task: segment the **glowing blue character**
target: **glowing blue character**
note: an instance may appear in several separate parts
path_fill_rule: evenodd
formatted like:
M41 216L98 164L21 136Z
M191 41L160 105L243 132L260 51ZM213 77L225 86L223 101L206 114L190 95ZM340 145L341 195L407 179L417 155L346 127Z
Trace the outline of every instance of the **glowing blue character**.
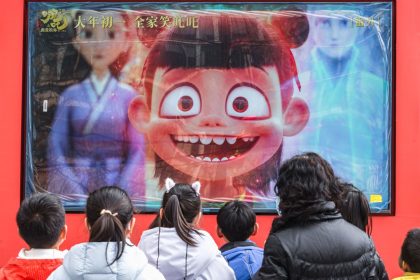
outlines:
M311 113L309 122L303 133L304 137L302 149L318 152L332 163L337 174L341 177L351 181L367 194L382 194L384 201L389 200L387 191L389 181L387 168L389 143L387 111L388 107L388 84L380 77L366 70L363 61L368 58L364 56L364 48L358 46L356 40L361 29L354 24L354 12L349 11L341 13L319 12L312 22L311 29L314 45L310 53L309 66L308 72L301 75Z

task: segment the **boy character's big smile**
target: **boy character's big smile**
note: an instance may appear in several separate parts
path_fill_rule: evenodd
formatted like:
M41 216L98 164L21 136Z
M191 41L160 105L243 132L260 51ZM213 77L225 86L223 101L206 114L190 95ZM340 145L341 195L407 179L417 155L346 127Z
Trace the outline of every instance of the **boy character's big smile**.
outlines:
M216 163L233 160L243 155L251 149L258 140L258 137L252 136L248 137L226 136L214 136L206 135L208 136L190 135L170 135L177 148L186 155L199 161L203 161Z

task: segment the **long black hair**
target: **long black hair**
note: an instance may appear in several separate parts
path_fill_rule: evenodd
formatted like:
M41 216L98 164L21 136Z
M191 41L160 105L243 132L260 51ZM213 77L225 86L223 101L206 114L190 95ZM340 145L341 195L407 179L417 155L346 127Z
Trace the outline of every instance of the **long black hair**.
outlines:
M184 183L176 183L169 191L165 192L162 201L162 217L158 216L149 228L153 228L158 226L171 228L175 228L179 237L190 246L196 246L197 243L192 234L195 233L201 235L201 234L195 227L193 223L195 219L199 214L201 210L201 200L199 194L193 189L191 185Z
M278 172L278 179L275 188L275 193L279 196L280 200L278 207L281 212L281 217L273 221L272 232L276 231L283 226L290 223L302 223L308 220L308 218L314 214L326 211L331 211L336 212L336 208L326 210L325 205L329 203L333 204L334 196L332 190L336 188L336 178L329 163L316 153L308 152L293 157L285 161L280 168Z
M357 188L351 183L341 182L341 186L343 190L342 198L341 203L338 203L337 206L345 220L359 228L364 231L370 236L372 231L372 219L370 215L370 208L368 200L362 191Z
M126 232L128 225L132 219L134 209L131 201L127 193L121 188L113 186L106 186L108 187L103 187L89 194L86 206L86 212L87 222L90 227L90 233L89 242L108 242L107 246L108 248L109 242L114 242L117 250L115 258L109 265L111 265L121 257L124 251L126 244Z

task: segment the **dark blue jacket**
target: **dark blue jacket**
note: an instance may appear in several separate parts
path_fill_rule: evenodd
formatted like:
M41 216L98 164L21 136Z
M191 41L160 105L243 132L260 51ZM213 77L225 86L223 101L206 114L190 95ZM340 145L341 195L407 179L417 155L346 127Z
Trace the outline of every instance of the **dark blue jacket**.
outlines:
M234 270L235 274L237 280L250 280L255 273L260 269L262 263L264 250L258 247L253 242L249 241L242 241L240 242L230 242L221 247L220 250L223 256L227 261L230 267Z

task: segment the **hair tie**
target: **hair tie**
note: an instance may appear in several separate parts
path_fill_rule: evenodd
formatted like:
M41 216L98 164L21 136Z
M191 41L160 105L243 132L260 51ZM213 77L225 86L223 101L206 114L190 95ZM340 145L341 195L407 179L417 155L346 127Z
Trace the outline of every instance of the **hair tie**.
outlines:
M116 216L118 215L117 211L116 213L112 213L111 211L106 209L102 209L100 213L101 216L105 214L108 214L115 217Z

